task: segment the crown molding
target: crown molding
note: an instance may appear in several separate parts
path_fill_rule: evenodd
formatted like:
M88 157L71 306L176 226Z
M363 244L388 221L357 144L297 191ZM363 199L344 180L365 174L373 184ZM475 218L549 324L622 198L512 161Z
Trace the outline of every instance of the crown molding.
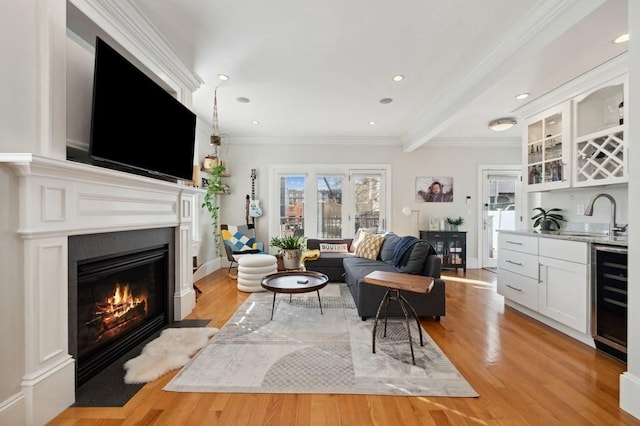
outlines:
M549 43L605 2L605 0L568 0L560 2L556 0L541 0L521 19L515 23L502 39L468 74L448 88L443 88L443 96L435 99L416 115L423 118L403 135L403 150L409 152L428 142L454 123L463 114L465 107L498 80L501 75L523 57Z
M191 92L197 90L204 82L196 73L186 66L167 41L134 4L131 0L68 0L89 19L108 34L151 69L159 71Z
M604 63L580 75L564 84L525 104L510 112L523 120L544 110L576 97L580 95L591 88L596 87L608 81L619 77L627 73L629 68L628 59L628 52L625 52Z
M434 138L428 141L424 146L429 147L460 147L483 148L488 148L495 147L499 148L512 147L516 147L520 148L522 146L522 142L521 138L513 137L506 138L484 137L442 137L440 138Z
M401 146L400 138L394 137L311 137L301 136L297 137L293 136L281 137L276 136L236 137L228 136L229 143L241 145L263 145L267 144L272 145L325 145L358 146L362 145L375 146Z

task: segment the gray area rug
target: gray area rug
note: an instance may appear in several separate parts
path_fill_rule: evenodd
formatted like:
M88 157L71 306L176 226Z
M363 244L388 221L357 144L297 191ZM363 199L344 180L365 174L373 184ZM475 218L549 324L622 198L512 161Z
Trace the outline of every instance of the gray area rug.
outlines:
M316 292L290 295L277 294L274 318L270 321L273 295L269 292L253 293L202 350L165 386L164 390L182 392L257 393L311 393L473 397L479 396L428 335L423 330L424 346L420 347L416 320L411 323L416 365L412 361L404 318L389 318L387 335L383 337L384 323L379 321L376 342L376 354L372 353L372 332L374 320L361 321L349 292L345 284L331 284L320 291L323 312L321 316Z

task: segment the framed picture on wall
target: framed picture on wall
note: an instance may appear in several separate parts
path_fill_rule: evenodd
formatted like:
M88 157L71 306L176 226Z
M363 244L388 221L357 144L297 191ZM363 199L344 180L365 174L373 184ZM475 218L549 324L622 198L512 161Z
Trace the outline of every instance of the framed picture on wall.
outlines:
M453 202L453 177L417 177L415 184L415 202Z

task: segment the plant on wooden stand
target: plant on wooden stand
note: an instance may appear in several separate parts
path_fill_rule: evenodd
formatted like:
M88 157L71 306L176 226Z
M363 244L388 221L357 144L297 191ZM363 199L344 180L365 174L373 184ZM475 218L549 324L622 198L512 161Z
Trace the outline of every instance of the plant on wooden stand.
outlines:
M212 225L212 230L214 237L215 255L219 257L222 241L219 226L219 211L220 207L219 202L218 195L228 193L228 187L224 184L222 179L226 174L226 166L223 164L217 164L208 169L206 181L207 181L206 193L203 199L202 207L207 209L209 211Z
M540 207L537 207L532 210L539 212L530 219L534 220L533 227L540 226L540 231L546 231L553 230L554 225L558 231L561 226L561 221L566 221L561 214L553 213L563 211L558 208L553 208L546 210Z

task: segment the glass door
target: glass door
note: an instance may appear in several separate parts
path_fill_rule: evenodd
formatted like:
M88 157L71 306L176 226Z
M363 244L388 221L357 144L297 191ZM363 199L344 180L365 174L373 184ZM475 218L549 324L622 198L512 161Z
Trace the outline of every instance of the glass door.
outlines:
M277 167L270 174L271 193L279 195L279 203L271 206L269 227L271 235L303 235L310 238L336 239L353 237L359 228L367 228L381 231L386 229L386 218L389 213L387 208L388 184L386 177L389 169L385 167L366 169L352 169L342 166L308 166L306 171L300 172L298 167Z
M352 213L349 217L351 229L345 234L352 237L359 228L374 228L380 230L385 230L385 186L386 186L384 170L351 170L350 175L352 207Z
M496 268L498 252L498 233L499 229L508 230L515 230L520 221L519 210L520 212L519 197L521 185L521 170L505 170L484 170L482 179L483 185L482 197L483 202L482 219L482 268Z

